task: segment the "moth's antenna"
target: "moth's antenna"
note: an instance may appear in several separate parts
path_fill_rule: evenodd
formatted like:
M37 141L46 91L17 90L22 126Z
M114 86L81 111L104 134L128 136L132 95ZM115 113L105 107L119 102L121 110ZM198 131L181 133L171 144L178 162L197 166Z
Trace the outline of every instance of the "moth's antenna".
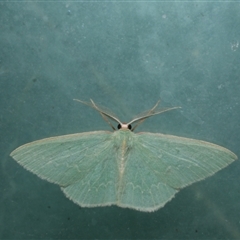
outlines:
M108 119L109 118L118 123L122 125L122 122L121 124L120 120L108 113L103 110L102 110L96 105L92 99L90 99L91 103L85 102L78 99L74 99L72 100L77 101L81 103L91 107L95 109L95 110L99 112L99 113L102 117L110 126L114 131L116 130L114 126L112 124Z
M138 126L146 120L146 118L145 118L141 120L133 127L132 131L134 131L136 128ZM150 108L150 111L147 113L149 114L154 111L155 108L159 105L160 101L159 99L158 101L154 106L151 110ZM129 123L129 124L133 123L134 119L133 121Z
M157 115L164 112L180 108L182 107L174 107L165 109L155 112L154 111L159 104L160 103L160 99L154 106L154 107L147 112L145 116L142 116L134 119L130 122L127 124L131 124L135 122L139 122L133 127L132 131L133 131L148 118L152 116Z
M109 116L104 114L96 105L92 99L90 99L91 102L96 110L100 113L102 117L111 127L114 131L116 130L114 126L112 124L108 119L106 116L108 116L109 118Z

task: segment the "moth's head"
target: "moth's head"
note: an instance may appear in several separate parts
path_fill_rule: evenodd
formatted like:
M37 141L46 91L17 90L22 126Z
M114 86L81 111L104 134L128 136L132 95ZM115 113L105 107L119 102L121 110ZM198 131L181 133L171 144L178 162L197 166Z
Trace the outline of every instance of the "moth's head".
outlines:
M121 123L119 123L117 127L119 131L120 129L123 130L132 130L132 128L131 124Z

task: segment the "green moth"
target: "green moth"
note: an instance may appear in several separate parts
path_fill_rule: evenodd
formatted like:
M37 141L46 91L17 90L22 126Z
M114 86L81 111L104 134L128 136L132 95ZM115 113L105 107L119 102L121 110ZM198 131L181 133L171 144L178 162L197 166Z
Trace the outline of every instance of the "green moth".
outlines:
M231 163L238 158L234 153L227 149L217 145L203 141L156 133L141 132L133 133L137 126L149 117L177 108L170 108L157 111L158 101L155 106L140 117L134 119L125 125L116 117L96 105L93 101L89 103L77 100L97 110L114 131L94 131L47 138L26 144L14 150L11 155L18 163L41 178L59 185L67 197L82 207L91 207L115 205L122 207L148 212L154 211L164 206L181 189L193 183L207 178ZM110 119L118 123L118 130L112 125Z

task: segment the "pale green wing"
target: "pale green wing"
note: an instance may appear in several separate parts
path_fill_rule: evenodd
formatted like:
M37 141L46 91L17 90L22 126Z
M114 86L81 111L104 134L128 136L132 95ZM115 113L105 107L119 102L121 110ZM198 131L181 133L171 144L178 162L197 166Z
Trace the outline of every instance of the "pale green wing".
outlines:
M118 173L117 167L113 151L112 142L112 132L98 131L96 132L91 132L75 134L49 138L33 142L22 146L13 151L11 155L16 161L28 170L36 174L41 178L60 185L67 197L82 206L98 206L110 205L116 203L116 184Z
M160 134L145 133L139 134L135 134L130 131L120 130L113 133L101 131L68 135L40 140L22 146L12 152L11 155L15 160L27 169L36 174L40 177L49 181L60 185L66 196L81 206L86 206L90 207L99 206L103 206L115 204L122 207L127 207L143 211L154 211L165 205L182 188L192 183L208 177L226 166L238 158L233 153L222 147L207 142Z
M147 133L134 134L133 148L129 153L126 162L124 177L122 181L122 192L119 205L135 208L142 211L154 211L163 206L167 202L182 188L193 183L212 175L237 159L236 155L227 149L214 144L202 141L161 134Z
M167 202L171 200L178 191L178 190L171 187L166 182L162 181L161 177L154 173L155 168L152 168L150 161L152 161L151 157L154 156L156 159L156 155L149 155L136 139L133 139L134 143L132 148L129 151L125 160L125 169L118 190L118 206L132 208L141 211L145 211L149 212L154 211L164 206ZM160 163L159 159L159 163L156 167L160 171L164 168Z

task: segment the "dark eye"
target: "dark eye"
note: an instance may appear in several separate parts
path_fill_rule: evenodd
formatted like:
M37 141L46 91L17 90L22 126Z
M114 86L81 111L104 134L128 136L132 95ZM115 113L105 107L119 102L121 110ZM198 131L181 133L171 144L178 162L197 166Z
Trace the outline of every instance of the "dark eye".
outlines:
M129 124L128 127L129 130L133 129L132 128L131 124Z
M119 129L121 129L121 125L119 123L117 127Z

